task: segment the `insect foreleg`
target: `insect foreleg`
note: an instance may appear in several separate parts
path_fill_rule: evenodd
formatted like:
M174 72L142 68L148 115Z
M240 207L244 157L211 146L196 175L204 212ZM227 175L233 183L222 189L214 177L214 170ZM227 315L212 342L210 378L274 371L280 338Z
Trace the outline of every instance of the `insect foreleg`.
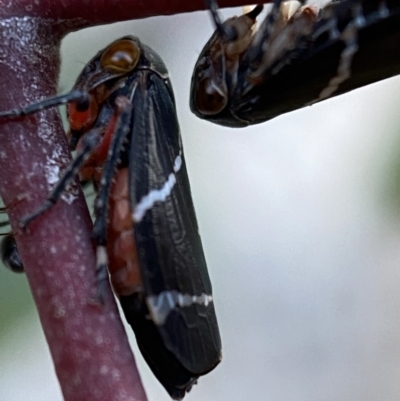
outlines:
M276 21L277 21L281 14L281 6L283 2L283 0L275 0L273 4L273 6L271 10L268 14L260 27L261 39L262 42L266 41L271 34L273 32Z
M66 104L70 102L76 102L84 108L87 105L89 105L89 96L87 92L77 91L75 90L63 95L59 95L39 101L22 108L18 108L1 112L0 113L0 119L5 118L15 118L32 114L50 108L61 105Z
M224 39L224 40L228 42L237 40L238 34L236 29L223 23L219 12L218 10L219 8L216 0L205 0L206 5L208 9L209 9L211 13L212 19L220 37Z
M1 222L0 223L0 228L2 228L8 226L9 226L10 222L9 224L9 221L3 221ZM0 213L5 213L5 211L0 211Z
M60 198L68 186L77 175L79 170L95 148L99 144L103 128L98 129L94 129L82 138L83 144L83 148L82 150L66 169L63 175L51 192L43 205L34 212L20 221L21 228L26 228L29 223L53 206Z

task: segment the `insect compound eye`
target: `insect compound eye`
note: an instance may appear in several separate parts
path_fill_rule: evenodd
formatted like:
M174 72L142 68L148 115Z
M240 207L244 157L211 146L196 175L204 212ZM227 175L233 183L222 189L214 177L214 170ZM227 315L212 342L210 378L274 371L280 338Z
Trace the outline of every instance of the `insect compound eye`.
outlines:
M214 115L219 113L226 107L228 102L228 98L227 93L217 86L211 78L203 78L198 82L195 93L195 104L197 109L201 114L208 115Z
M139 60L140 54L140 50L138 46L133 42L129 40L120 40L110 45L102 54L100 62L102 67L108 69L117 73L126 73L132 71L136 66Z

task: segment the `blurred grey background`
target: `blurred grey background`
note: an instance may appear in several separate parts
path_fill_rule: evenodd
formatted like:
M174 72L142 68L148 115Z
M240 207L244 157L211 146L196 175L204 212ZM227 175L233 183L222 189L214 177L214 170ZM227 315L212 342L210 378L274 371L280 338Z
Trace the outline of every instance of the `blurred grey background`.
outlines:
M308 108L285 115L264 124L241 130L222 128L200 120L190 113L188 103L191 72L198 55L213 30L207 12L188 14L121 23L89 29L70 35L64 41L60 91L67 91L88 59L114 39L127 34L134 34L161 54L169 69L174 87L192 190L215 296L215 300L223 342L223 361L215 371L202 378L187 397L188 401L219 400L240 401L254 399L277 401L399 401L400 395L400 118L398 110L400 86L400 76ZM0 273L0 401L58 401L62 399L47 348L24 276L18 276L2 269ZM128 328L149 399L161 401L170 399L142 360L131 332ZM225 16L240 13L239 8L224 11Z

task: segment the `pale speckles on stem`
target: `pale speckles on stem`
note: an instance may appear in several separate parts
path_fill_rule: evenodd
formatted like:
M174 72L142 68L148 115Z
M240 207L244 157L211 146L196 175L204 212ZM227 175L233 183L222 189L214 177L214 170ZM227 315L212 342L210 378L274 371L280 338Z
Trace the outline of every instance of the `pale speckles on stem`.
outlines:
M38 137L45 142L50 143L54 143L54 134L55 128L54 124L50 123L49 124L49 119L47 115L48 111L41 111L37 113L36 113L38 124ZM60 154L62 153L62 149L57 149L57 153Z
M54 313L54 317L59 319L65 317L67 313L65 309L61 306L57 306L59 307L56 307Z
M110 367L106 365L102 365L102 367L101 365L99 369L100 375L101 375L105 376L109 374Z
M56 146L54 150L52 155L47 157L44 169L46 181L48 185L48 191L50 192L53 188L59 181L62 174L70 159L68 157L60 146ZM63 193L61 197L66 203L71 204L76 200L79 194L78 188L73 181L72 183Z
M55 34L54 27L55 21L40 18L24 17L14 17L0 20L0 63L13 70L17 77L20 76L22 80L29 71L38 71L42 74L32 74L32 81L29 86L23 89L25 100L29 102L36 100L38 96L43 96L43 93L39 93L34 89L43 86L38 84L37 80L42 78L45 79L50 74L44 70L46 66L51 65L51 63L45 63L42 59L53 60L58 60L58 48L61 37ZM56 61L54 68L58 69L58 64ZM47 37L46 44L43 40L43 37Z
M9 103L13 103L15 97L15 107L20 106L20 100L22 92L25 105L54 93L44 93L44 87L49 89L55 86L52 81L57 74L59 67L59 45L61 38L61 32L57 33L54 27L57 23L54 21L41 18L23 17L14 17L0 20L0 64L5 64L5 68L11 70L14 77L24 83L20 87L15 85L5 88L9 99ZM35 141L43 141L46 145L50 144L55 146L52 156L46 156L45 166L33 165L28 169L34 177L38 170L44 168L48 191L50 191L55 182L59 179L60 169L64 167L69 160L65 145L64 148L55 141L54 133L58 131L58 126L54 119L49 117L49 112L41 112L36 115L36 121L37 125ZM32 146L32 140L25 136L18 137L18 145L23 153ZM76 193L62 197L70 204L76 197ZM29 72L29 78L26 82L26 76ZM48 145L41 148L48 149ZM36 73L30 74L30 70Z
M41 98L56 94L54 93L45 93L42 89L52 87L54 83L52 77L57 76L59 68L59 48L61 40L65 32L69 32L75 28L87 25L86 22L80 19L66 20L53 20L48 18L32 17L27 16L25 17L13 17L0 19L0 63L13 71L16 77L20 77L21 81L25 82L26 73L30 75L29 85L25 85L22 90L27 105ZM9 98L14 96L11 86L6 90ZM44 85L42 81L48 81L48 85ZM39 5L39 1L33 3ZM16 108L21 104L15 104ZM49 68L54 70L50 73ZM4 2L2 6L4 9Z

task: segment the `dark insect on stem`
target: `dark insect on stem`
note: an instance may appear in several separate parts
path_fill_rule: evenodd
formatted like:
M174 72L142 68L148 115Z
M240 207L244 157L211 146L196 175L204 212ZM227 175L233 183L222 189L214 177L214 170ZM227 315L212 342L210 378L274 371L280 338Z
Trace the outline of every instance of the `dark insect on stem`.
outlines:
M24 269L18 250L14 236L10 231L0 233L0 237L1 235L3 237L0 243L0 256L1 260L6 267L10 270L16 273L23 273ZM0 222L0 228L10 228L10 225L8 219ZM0 214L6 214L6 207L0 207Z
M199 117L221 125L233 127L242 127L263 122L287 112L319 102L400 73L400 3L396 0L343 0L330 3L320 11L313 5L302 5L297 1L274 0L272 11L255 31L256 19L262 8L261 4L249 13L228 19L221 24L215 0L205 0L211 11L212 18L217 29L205 46L196 63L192 79L190 105L192 111Z
M77 155L41 207L21 221L22 228L55 204L78 173L82 181L93 181L97 194L94 208L95 220L92 236L97 246L97 263L99 298L103 297L101 282L108 279L108 273L127 320L133 328L141 352L155 375L173 399L182 399L199 377L214 369L221 359L221 342L215 313L211 286L198 229L183 152L173 93L167 70L159 56L135 37L127 36L114 42L100 52L86 65L69 94L49 99L21 109L1 113L0 117L7 118L33 113L66 102L70 127L70 147L77 150Z
M13 233L7 233L3 238L0 244L0 256L3 263L8 269L16 273L24 273L24 267L20 257L15 239Z

